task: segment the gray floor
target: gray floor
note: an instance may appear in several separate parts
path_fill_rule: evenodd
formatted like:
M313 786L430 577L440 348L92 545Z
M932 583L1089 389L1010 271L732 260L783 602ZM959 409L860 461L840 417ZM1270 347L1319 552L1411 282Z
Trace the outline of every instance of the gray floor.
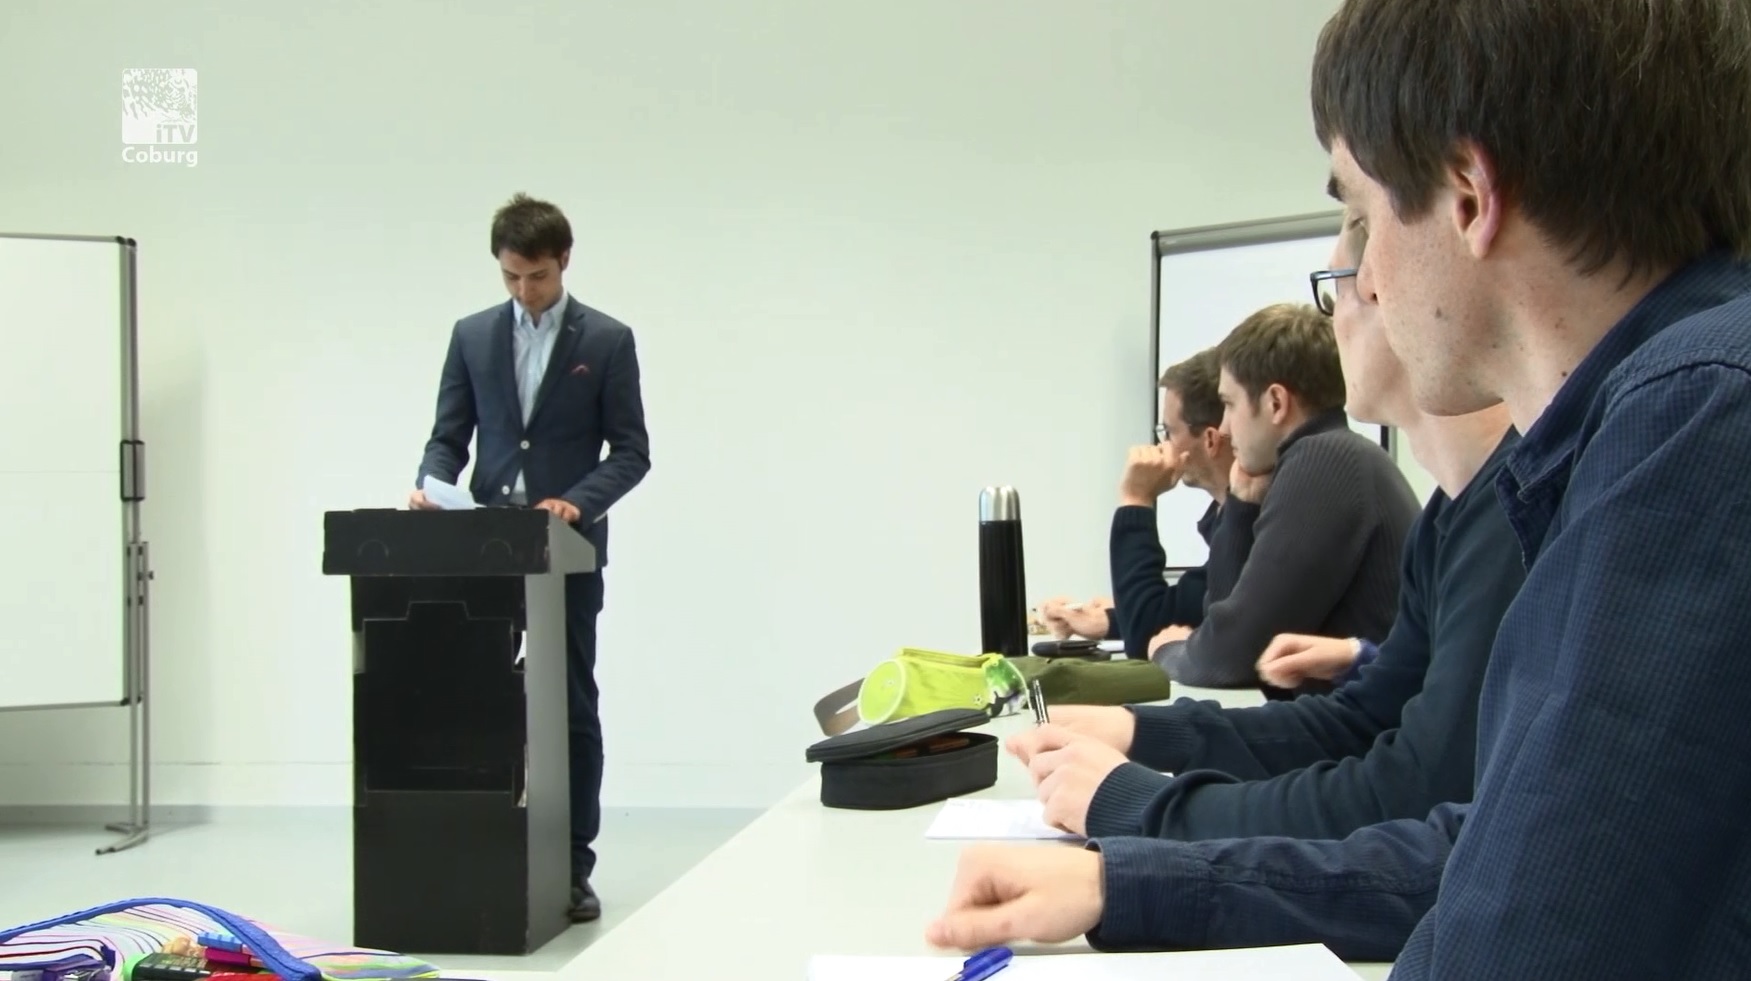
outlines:
M0 818L0 930L122 899L152 896L195 900L254 918L303 936L346 942L351 939L350 811L344 807L305 810L229 809L199 822L162 825L148 842L129 851L98 857L94 849L115 839L100 826L20 823L17 816ZM605 905L601 922L573 927L538 952L523 958L431 957L444 970L556 970L670 884L758 815L752 810L652 809L605 812L594 884Z

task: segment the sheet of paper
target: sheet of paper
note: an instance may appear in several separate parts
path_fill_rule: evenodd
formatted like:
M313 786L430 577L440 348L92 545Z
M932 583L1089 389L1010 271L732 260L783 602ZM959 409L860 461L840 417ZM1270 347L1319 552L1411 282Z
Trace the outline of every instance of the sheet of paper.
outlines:
M1064 954L1046 953L1017 957L992 981L1159 981L1170 978L1174 981L1357 981L1358 975L1321 944L1294 946L1147 954ZM959 971L963 959L955 957L858 957L816 956L808 962L808 981L941 981Z
M465 510L479 507L470 494L454 485L429 475L424 480L421 488L429 501L443 510Z
M957 798L946 801L926 833L928 839L990 840L1053 840L1078 841L1082 838L1048 825L1043 818L1043 806L1038 800L1009 800Z

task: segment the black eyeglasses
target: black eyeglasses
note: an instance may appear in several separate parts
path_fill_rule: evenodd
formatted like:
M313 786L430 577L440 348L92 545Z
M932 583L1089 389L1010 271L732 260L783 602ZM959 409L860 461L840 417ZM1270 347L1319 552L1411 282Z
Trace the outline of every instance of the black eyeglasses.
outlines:
M1335 287L1329 288L1322 287L1322 283L1331 282L1356 276L1359 270L1355 268L1317 270L1308 276L1317 308L1328 316L1334 313L1336 300Z

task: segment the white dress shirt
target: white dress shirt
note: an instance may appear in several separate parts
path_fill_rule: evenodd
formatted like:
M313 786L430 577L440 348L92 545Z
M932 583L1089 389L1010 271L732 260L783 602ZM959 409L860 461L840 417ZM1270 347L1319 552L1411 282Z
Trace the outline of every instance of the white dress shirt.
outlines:
M569 295L563 290L555 303L537 318L531 318L527 309L518 300L512 300L514 318L513 329L514 370L524 424L528 424L536 396L548 367L569 301ZM513 503L528 504L523 472L519 468L511 497Z

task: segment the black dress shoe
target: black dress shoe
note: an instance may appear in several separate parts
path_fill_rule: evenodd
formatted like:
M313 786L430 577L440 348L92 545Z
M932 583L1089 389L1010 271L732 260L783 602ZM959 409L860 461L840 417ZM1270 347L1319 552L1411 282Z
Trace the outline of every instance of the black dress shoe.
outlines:
M567 913L572 923L582 923L596 921L601 915L601 902L586 879L571 889L571 906Z

